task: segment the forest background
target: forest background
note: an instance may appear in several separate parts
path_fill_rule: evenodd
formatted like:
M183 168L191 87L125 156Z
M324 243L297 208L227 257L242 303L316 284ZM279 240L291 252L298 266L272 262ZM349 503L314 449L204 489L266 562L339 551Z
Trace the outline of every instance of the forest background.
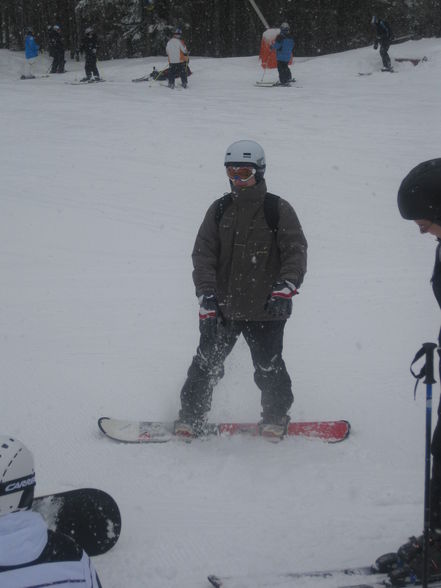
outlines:
M26 27L31 27L43 48L47 47L48 27L57 24L61 27L66 48L73 57L80 44L85 27L93 26L99 38L99 60L119 58L164 55L166 43L175 27L182 28L187 45L193 55L212 57L228 57L253 55L258 54L262 32L265 28L249 0L0 0L0 48L23 50ZM255 0L270 27L276 27L285 21L290 24L296 41L296 56L309 56L342 51L368 45L373 39L371 20L373 14L388 21L392 28L396 42L424 37L441 36L441 0Z

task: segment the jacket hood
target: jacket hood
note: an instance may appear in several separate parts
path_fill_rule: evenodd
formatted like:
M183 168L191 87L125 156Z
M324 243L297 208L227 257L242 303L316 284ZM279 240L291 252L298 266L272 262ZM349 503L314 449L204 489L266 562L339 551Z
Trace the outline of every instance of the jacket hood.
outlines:
M30 511L20 511L0 517L0 566L7 566L18 565L33 561L39 557L46 545L47 541L47 526L40 514Z

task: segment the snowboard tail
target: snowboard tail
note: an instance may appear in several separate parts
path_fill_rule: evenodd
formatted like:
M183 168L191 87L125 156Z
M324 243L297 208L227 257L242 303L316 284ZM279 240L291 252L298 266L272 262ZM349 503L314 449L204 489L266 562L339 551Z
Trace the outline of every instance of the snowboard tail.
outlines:
M83 488L39 497L35 497L32 506L32 510L39 513L45 520L50 530L62 533L69 536L91 556L99 555L105 553L113 547L118 540L121 530L121 516L118 506L113 498L104 491L91 488Z
M135 421L123 420L106 417L101 417L98 421L99 428L104 435L117 441L129 443L154 443L167 442L176 438L173 432L175 423L169 422ZM330 421L289 422L286 437L303 437L320 439L329 443L334 443L342 441L347 438L350 432L350 423L345 420ZM259 425L255 423L210 423L206 425L204 437L229 437L237 435L259 436Z

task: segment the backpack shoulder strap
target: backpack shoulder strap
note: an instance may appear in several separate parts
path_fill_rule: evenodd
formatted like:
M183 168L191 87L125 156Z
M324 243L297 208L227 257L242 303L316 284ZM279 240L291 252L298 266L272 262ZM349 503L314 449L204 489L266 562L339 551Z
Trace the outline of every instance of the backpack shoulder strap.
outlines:
M271 193L267 192L265 196L264 203L264 213L266 221L271 230L275 233L278 231L279 219L279 203L280 197Z
M227 207L231 204L232 200L232 194L230 193L226 193L216 201L217 203L215 215L215 220L217 225L219 225L221 219Z
M264 199L264 213L266 221L270 229L275 233L278 231L279 219L279 203L280 197L271 193L267 192ZM215 202L217 202L215 216L216 223L218 226L225 211L232 202L232 193L226 193Z

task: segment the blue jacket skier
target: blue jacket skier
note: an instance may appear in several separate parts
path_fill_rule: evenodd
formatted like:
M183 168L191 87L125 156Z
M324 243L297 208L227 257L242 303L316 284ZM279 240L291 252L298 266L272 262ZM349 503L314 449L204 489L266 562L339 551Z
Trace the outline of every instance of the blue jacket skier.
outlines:
M39 53L40 47L36 42L31 28L28 28L26 32L25 41L25 69L24 73L21 77L21 79L31 79L35 78L34 71L34 66Z
M36 42L31 29L28 29L25 39L25 55L26 59L34 58L38 56L40 47Z
M281 85L288 85L292 78L291 72L289 68L289 63L293 55L294 47L294 40L290 33L290 28L288 23L283 23L280 27L280 33L270 47L271 49L276 50L277 65L279 74L279 80Z

